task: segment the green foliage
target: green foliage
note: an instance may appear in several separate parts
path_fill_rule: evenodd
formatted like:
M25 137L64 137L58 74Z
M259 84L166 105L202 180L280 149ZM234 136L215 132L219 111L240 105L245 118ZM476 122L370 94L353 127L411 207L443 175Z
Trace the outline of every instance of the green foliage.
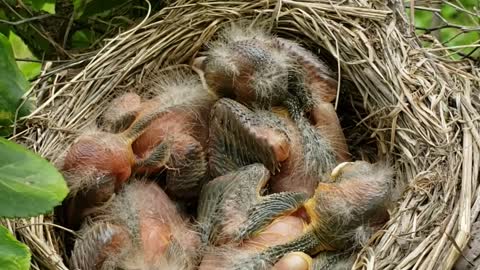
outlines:
M29 82L25 78L16 64L13 51L8 40L4 35L0 33L0 136L5 136L10 134L12 130L11 126L14 121L17 108L21 105L22 97L29 86ZM28 101L18 110L18 117L24 116L30 113L31 105Z
M479 30L463 33L461 29L450 28L440 29L440 37L441 41L445 42L449 46L457 46L462 45L473 44L479 40L480 40L480 34ZM442 8L441 15L449 21L450 23L462 26L469 27L476 27L480 26L480 17L476 18L476 21L472 16L468 16L459 12L453 7L445 4ZM476 1L468 0L463 0L462 3L466 9L473 11L473 7L476 5ZM462 50L466 55L473 49L466 49ZM480 51L476 50L478 51L473 56L480 56Z
M10 30L9 36L9 40L11 45L13 49L14 55L17 58L27 59L31 59L38 60L32 53L28 47L21 38L11 31ZM40 74L41 70L41 64L37 62L17 61L17 65L25 77L29 80L34 78Z
M88 48L95 42L96 38L96 34L95 32L88 29L83 29L75 32L72 36L72 48L83 49Z
M87 0L71 0L73 1L74 9L74 14L76 20L82 16L87 4Z
M75 18L78 19L82 17L86 17L95 15L101 13L110 11L114 8L118 6L127 2L122 0L112 0L108 1L100 0L73 0Z
M54 206L59 205L68 193L68 189L62 175L49 162L21 146L0 137L0 216L7 217L28 217L46 213L51 210Z
M1 24L0 22L0 33L5 34L3 35L8 36L9 31L10 33L10 28L6 25L8 24ZM4 9L0 8L0 19L4 20L8 20L7 14L6 13Z
M28 247L24 244L17 241L13 235L4 227L0 225L0 264L3 270L28 270L30 267L30 258L31 256Z
M476 28L480 27L480 16L472 15L476 14L480 4L477 0L461 0L451 2L451 4L445 4L445 3L438 7L441 11L440 14L450 26L451 25L467 28ZM434 32L442 43L446 46L459 46L464 45L479 44L480 38L480 31L465 31L456 27L443 27L436 33ZM439 27L444 25L445 23L440 20L434 20L433 12L417 10L415 12L415 26L422 29L429 29L433 27ZM469 55L475 48L466 48L459 51L465 55ZM480 50L476 50L471 56L475 58L480 58ZM466 10L471 12L472 14L469 14L454 7L451 5L455 5ZM418 30L417 32L421 34L425 33L425 30ZM454 55L454 58L461 58L461 55Z
M49 211L63 200L69 191L61 174L47 161L19 145L0 137L0 217L25 217L34 216ZM1 269L10 270L28 270L30 267L30 252L27 246L16 240L5 227L0 226L0 263Z
M21 146L0 137L0 217L29 217L45 213L52 210L54 206L59 205L67 195L68 189L62 175L49 162ZM12 123L15 113L23 95L29 84L16 64L13 51L6 36L0 33L0 121L3 126L1 132L5 135L9 134L11 130L10 124ZM28 270L30 266L30 251L25 245L16 240L14 236L10 234L6 228L0 225L0 263L1 269L12 270ZM18 55L32 57L31 53L21 39L12 33L9 34L10 40L14 46ZM24 108L19 110L21 116L29 112Z
M433 13L431 12L419 10L418 9L415 13L415 22L414 22L416 27L427 28L429 27L432 21L433 17Z
M32 7L34 10L39 11L45 11L51 14L55 14L55 0L24 0L24 4L25 3Z

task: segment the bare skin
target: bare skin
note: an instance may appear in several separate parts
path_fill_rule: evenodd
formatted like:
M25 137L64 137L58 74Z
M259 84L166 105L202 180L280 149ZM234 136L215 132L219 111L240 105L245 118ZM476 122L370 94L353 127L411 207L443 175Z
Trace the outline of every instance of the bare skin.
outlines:
M321 175L331 170L336 164L350 160L350 156L344 135L334 108L331 102L335 99L337 91L337 83L332 71L312 53L293 42L271 36L261 31L233 27L226 30L221 39L212 43L205 57L196 58L192 65L203 75L206 86L220 97L226 97L239 103L223 102L213 108L212 121L219 121L210 127L210 167L215 177L235 168L257 162L263 163L274 176L271 185L272 192L293 191L302 191L311 196ZM233 145L236 150L229 153L232 147L224 149L222 145Z
M339 149L337 145L343 145L341 139L337 137L339 130L332 132L318 132L315 127L307 123L303 123L302 129L284 112L275 108L271 111L261 110L253 110L235 101L225 98L218 101L214 106L211 113L210 140L209 151L210 157L209 164L214 176L219 176L232 171L240 167L257 162L264 164L273 175L270 184L271 192L300 191L311 196L321 176L325 173L332 170L336 163L346 159L345 149ZM315 115L319 127L323 119ZM325 114L321 114L325 118L329 117Z
M206 126L206 119L198 120L199 115L207 115L203 110L199 112L193 113L182 108L172 108L149 124L138 138L132 143L132 149L138 159L145 160L142 164L138 164L134 171L141 173L153 174L167 169L167 191L171 196L180 197L195 197L198 192L202 180L206 177L207 169L207 163L204 151L204 146L206 145L208 130ZM157 150L159 145L163 145L163 152L157 157L161 158L161 162L150 162L149 157L158 153ZM155 101L150 101L151 104L145 104L155 109Z
M298 237L303 231L304 227L304 223L302 219L294 216L287 216L285 217L281 217L276 220L258 235L243 242L238 246L229 250L229 253L224 254L222 263L222 258L219 258L218 254L208 254L204 257L198 270L204 270L215 269L219 270L224 269L228 269L229 265L223 263L236 253L253 253L261 251L267 247L280 244L284 244ZM304 253L296 252L294 253L288 254L271 268L273 270L311 270L312 259Z
M331 102L336 97L337 83L331 70L313 54L294 42L271 36L264 32L233 27L225 30L222 38L212 43L206 57L195 59L194 64L197 69L204 71L206 84L215 92L222 96L231 98L247 104L255 103L263 108L269 108L273 106L284 105L284 100L289 98L296 97L302 102L301 107L308 110L313 100ZM287 89L291 82L298 83L293 88Z
M72 255L72 268L85 270L104 269L156 269L164 267L168 269L194 269L196 254L200 243L198 237L190 228L177 211L175 206L161 189L154 183L135 182L128 185L124 191L104 208L98 210L100 215L92 224L87 224L82 231L82 237L77 240Z
M336 157L337 164L339 163L351 161L351 156L349 152L345 137L333 105L330 103L323 102L315 105L312 109L310 118L312 123L320 134L327 139L334 150Z
M202 226L202 240L211 245L221 247L228 244L236 243L235 247L222 252L214 249L216 258L209 261L218 261L218 254L233 254L226 269L237 269L241 266L245 269L263 269L266 264L277 261L287 254L293 252L304 252L311 255L351 250L357 243L358 236L368 238L373 228L388 221L387 205L391 197L391 171L386 167L359 161L351 163L343 163L334 169L327 183L320 183L313 197L309 199L302 193L289 192L267 195L261 195L270 178L268 170L260 164L254 164L241 168L237 171L215 179L205 186L200 202L199 213L199 221ZM296 229L288 228L293 239L285 236L273 237L271 233L282 229L283 218L288 218L289 222L297 222ZM334 254L322 257L323 263L329 265L336 265L345 259ZM247 248L246 253L236 252L243 251L241 247ZM237 250L232 253L230 249Z
M125 93L119 97L115 98L110 104L104 113L102 117L103 124L108 132L116 133L121 132L127 129L135 119L141 109L141 97L135 93Z
M104 121L111 127L117 127L116 133L98 131L80 136L68 149L61 168L66 177L72 192L70 198L65 202L66 214L66 225L71 228L78 228L82 219L89 213L89 209L103 203L115 192L119 190L133 173L148 174L155 174L167 169L167 181L166 188L168 193L183 198L196 197L207 174L207 163L204 151L208 134L208 111L215 99L204 90L199 80L194 77L184 77L182 82L173 81L164 83L163 90L155 97L142 103L136 94L128 93L115 99L110 107L105 113Z
M277 107L284 108L302 132L306 128L305 117L309 120L323 137L329 140L336 154L337 162L349 161L350 157L343 133L335 111L331 103L336 98L337 92L337 82L334 74L327 65L312 53L293 41L275 37L260 29L233 26L224 30L219 39L211 44L206 56L197 58L193 63L194 67L203 75L206 86L221 97L233 99L251 108L271 110ZM307 132L300 135L307 139L312 136Z

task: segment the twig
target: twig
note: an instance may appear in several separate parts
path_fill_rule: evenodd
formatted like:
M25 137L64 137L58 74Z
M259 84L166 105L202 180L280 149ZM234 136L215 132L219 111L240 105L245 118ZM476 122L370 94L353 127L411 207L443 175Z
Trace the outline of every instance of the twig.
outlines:
M0 23L3 23L15 26L25 23L37 20L39 20L50 17L53 15L51 14L44 14L35 17L27 18L17 21L13 22L5 20L0 19Z

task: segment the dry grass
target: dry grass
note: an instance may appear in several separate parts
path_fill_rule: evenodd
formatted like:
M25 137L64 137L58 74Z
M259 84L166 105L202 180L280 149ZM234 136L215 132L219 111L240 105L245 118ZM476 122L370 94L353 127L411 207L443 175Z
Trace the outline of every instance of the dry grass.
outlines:
M375 138L380 156L393 161L398 179L407 183L408 188L391 221L359 255L356 266L363 269L450 269L459 255L456 247L464 247L469 237L471 224L480 212L480 190L478 185L480 148L479 120L480 100L480 69L468 61L458 62L447 61L448 50L439 46L428 49L422 49L417 38L411 33L401 5L373 0L338 1L334 0L300 1L283 0L275 1L207 1L179 0L171 6L143 20L134 28L113 38L94 56L45 71L32 90L31 95L37 98L38 107L26 120L27 130L14 137L18 140L54 162L79 131L93 123L111 97L135 88L143 79L148 70L189 62L227 21L248 18L271 26L272 31L278 35L299 40L315 48L324 48L338 59L339 75L352 81L358 88L357 92L339 96L340 101L353 94L361 98L361 107L369 115L357 125L367 127L371 138ZM67 269L60 260L58 242L53 234L51 225L34 225L52 222L50 218L39 217L10 224L10 228L33 250L37 265L51 269Z

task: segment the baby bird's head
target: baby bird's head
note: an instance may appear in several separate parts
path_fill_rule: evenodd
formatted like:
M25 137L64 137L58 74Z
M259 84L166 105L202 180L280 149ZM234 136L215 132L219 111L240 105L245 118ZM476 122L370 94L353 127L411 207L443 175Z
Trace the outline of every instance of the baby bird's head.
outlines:
M85 270L98 269L190 269L196 259L196 250L199 243L197 235L188 229L188 225L164 192L154 183L147 183L139 181L133 181L120 193L103 207L97 209L98 213L92 224L85 224L81 237L76 240L72 256L72 268Z
M113 177L116 182L117 187L124 183L130 176L131 172L131 167L134 162L134 155L128 142L121 137L114 134L103 132L95 132L82 135L71 144L66 153L61 167L62 171L68 175L76 175L76 180L81 180L81 176L85 174L93 174L97 176L107 175ZM77 183L71 183L67 180L72 187L80 187L87 186L90 184L85 182Z
M395 199L396 191L392 169L381 163L373 164L363 161L341 163L332 171L329 182L320 183L316 189L314 197L304 205L312 220L312 227L319 239L326 239L334 249L343 249L360 245L366 240L381 226L390 219L388 210Z
M138 114L141 107L141 97L134 93L126 93L122 95L112 100L112 101L103 114L101 119L104 127L106 131L114 133L118 133L123 131L127 129L134 121Z
M290 56L280 51L277 47L273 46L273 37L259 31L252 31L235 27L226 29L219 39L210 44L206 57L198 59L195 64L199 69L203 71L207 86L214 92L221 97L228 97L247 104L254 104L266 107L279 104L281 100L285 98L287 91L289 70L292 66L292 60Z
M348 162L344 162L337 165L332 171L330 177L332 181L337 183L351 181L361 181L386 185L391 184L391 178L393 177L393 173L392 169L383 163L370 163L365 161L359 160L360 161Z

